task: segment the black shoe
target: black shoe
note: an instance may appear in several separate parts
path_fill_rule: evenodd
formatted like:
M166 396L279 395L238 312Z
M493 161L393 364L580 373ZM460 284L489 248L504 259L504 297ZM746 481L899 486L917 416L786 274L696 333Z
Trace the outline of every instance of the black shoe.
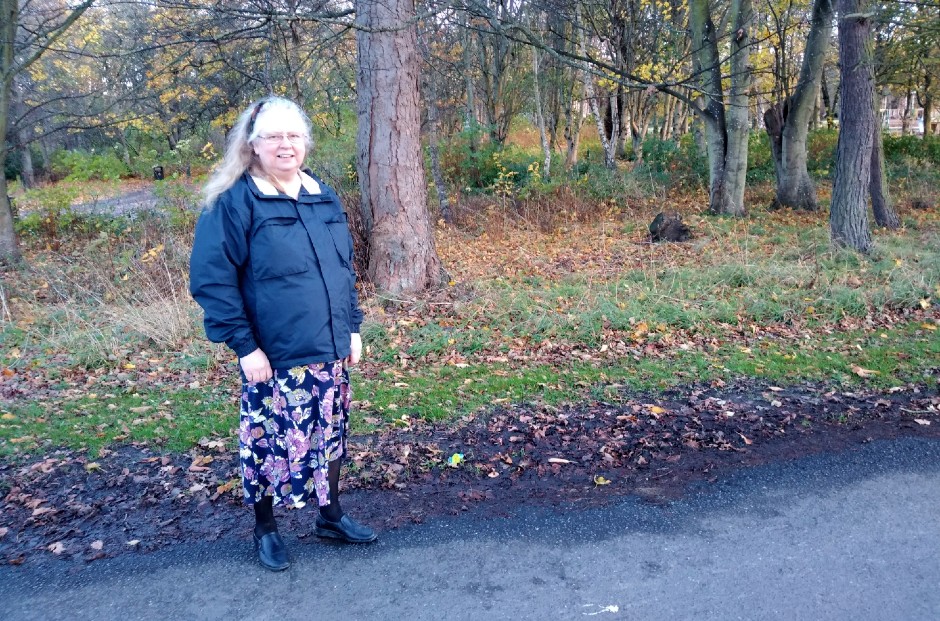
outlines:
M255 546L261 565L272 571L282 571L288 568L290 565L288 558L286 546L278 532L274 531L265 535L260 538L255 534L253 535Z
M343 515L339 521L335 522L325 519L322 515L318 515L315 524L315 531L316 536L336 539L350 543L369 543L376 540L377 536L373 529L367 526L357 523L347 515Z

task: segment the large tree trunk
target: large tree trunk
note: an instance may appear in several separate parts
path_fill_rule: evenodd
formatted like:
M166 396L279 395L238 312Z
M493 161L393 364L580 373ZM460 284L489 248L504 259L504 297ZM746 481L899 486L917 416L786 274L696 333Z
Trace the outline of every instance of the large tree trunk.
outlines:
M414 293L439 284L442 272L427 208L427 197L420 134L420 98L414 0L359 0L356 4L356 21L363 28L357 31L358 57L357 85L358 101L357 167L360 182L363 223L370 243L369 277L379 290L395 295Z
M900 228L900 218L892 203L888 188L883 153L883 137L880 125L875 121L874 126L871 160L870 196L875 222L879 226L894 230Z
M693 48L694 70L701 75L700 82L704 93L705 107L698 111L704 122L708 149L710 173L710 212L718 214L740 216L745 214L744 199L748 145L748 92L750 85L749 49L753 14L750 0L733 0L731 8L732 29L731 56L731 82L726 112L723 93L718 38L707 0L692 0L689 9L689 23L693 41L697 42L698 48Z
M838 26L840 55L841 89L839 108L840 131L837 146L835 176L830 213L830 228L832 240L835 245L854 249L863 253L870 252L873 245L867 213L867 200L870 189L872 143L875 131L873 59L872 48L871 15L862 13L865 9L861 0L838 0L839 18Z
M798 82L792 96L785 101L777 103L765 112L764 119L774 159L777 184L775 206L812 210L818 209L814 186L807 169L807 139L809 123L817 100L825 55L832 29L833 8L832 0L815 0L812 11L811 28L807 40Z

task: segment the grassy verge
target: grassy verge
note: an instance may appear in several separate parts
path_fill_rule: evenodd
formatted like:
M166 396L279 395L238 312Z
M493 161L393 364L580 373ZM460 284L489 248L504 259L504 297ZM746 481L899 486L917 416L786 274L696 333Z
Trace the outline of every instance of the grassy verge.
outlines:
M367 359L354 374L357 409L354 432L407 424L409 419L453 420L484 407L515 402L574 402L585 399L617 400L624 390L654 391L687 383L753 377L781 384L805 380L889 387L910 382L935 384L940 363L937 308L940 297L940 216L929 211L906 211L902 231L876 231L878 251L868 258L830 249L825 214L755 211L746 219L715 218L684 208L695 238L686 244L646 244L643 224L662 203L651 200L588 222L562 221L546 232L505 218L498 230L441 229L437 245L454 282L441 291L396 304L365 293ZM0 456L16 459L40 455L62 446L87 450L91 458L116 443L141 442L174 451L186 450L206 438L233 444L238 411L232 355L203 341L198 310L184 291L190 222L140 219L65 240L57 252L35 242L29 248L29 267L2 274L3 316L0 325Z

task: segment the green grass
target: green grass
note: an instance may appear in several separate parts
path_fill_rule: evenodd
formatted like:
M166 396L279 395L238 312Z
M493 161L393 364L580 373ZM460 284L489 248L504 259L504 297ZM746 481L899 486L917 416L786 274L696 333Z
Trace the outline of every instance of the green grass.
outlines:
M446 422L493 405L535 401L553 403L616 399L623 389L650 391L700 381L759 378L781 384L806 380L888 387L909 382L935 382L940 352L936 308L940 301L940 226L934 214L909 214L910 225L896 234L876 230L877 251L868 257L830 248L824 215L757 212L745 219L690 215L697 236L688 244L647 246L613 236L605 238L619 261L606 268L592 255L579 256L565 237L547 235L526 252L541 265L552 265L551 243L563 244L574 265L583 257L588 269L522 270L516 275L499 275L489 263L471 274L445 303L415 300L412 306L380 308L381 301L364 297L368 320L362 328L367 363L354 377L354 398L359 402L352 429L359 432L375 429L365 418L393 423L403 416ZM153 278L164 274L132 258L163 241L161 229L142 223L133 234L149 231L146 243L131 238L110 240L117 267L95 279L103 250L78 240L66 256L34 252L29 270L3 278L15 320L0 322L0 370L16 371L23 382L34 373L46 381L40 394L0 405L0 456L38 455L61 446L87 450L90 455L117 443L140 442L174 451L187 450L205 436L231 437L238 415L231 352L204 342L193 303L182 296L178 342L161 346L143 318L164 318L161 307L148 304L170 290ZM171 228L176 246L167 243L168 274L184 274L185 247ZM115 386L110 393L83 382L89 373L107 377ZM145 372L159 365L165 385L181 388L150 388ZM131 364L136 393L119 377ZM504 241L496 240L490 256L507 252ZM622 229L638 228L637 218L628 217ZM595 235L589 224L571 234ZM204 389L184 388L198 378Z
M85 450L93 457L102 448L114 443L146 443L174 451L187 451L203 437L235 438L232 432L238 426L237 395L226 395L214 390L187 389L175 391L153 391L125 394L88 392L74 399L34 401L5 405L0 412L0 455L23 454L38 454L48 449L62 447Z

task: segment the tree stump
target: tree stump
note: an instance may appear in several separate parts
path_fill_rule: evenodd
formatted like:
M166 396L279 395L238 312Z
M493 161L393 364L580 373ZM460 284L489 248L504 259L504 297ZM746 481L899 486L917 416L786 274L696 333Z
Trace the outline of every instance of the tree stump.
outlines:
M691 238L691 232L688 226L682 222L681 215L676 212L659 212L649 226L651 241L656 242L665 241L680 242L685 241Z

